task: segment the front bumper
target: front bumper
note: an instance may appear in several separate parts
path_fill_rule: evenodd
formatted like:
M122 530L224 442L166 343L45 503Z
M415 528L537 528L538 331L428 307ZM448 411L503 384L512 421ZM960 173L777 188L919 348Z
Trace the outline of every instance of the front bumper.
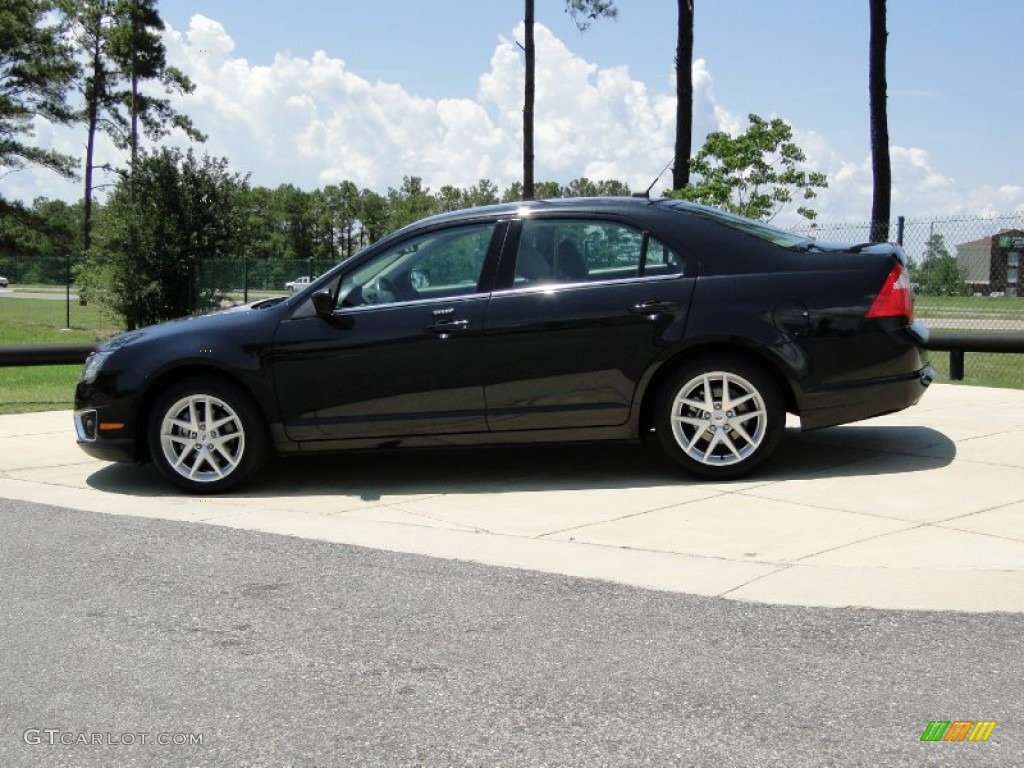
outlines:
M73 418L78 446L88 455L104 461L119 462L139 462L133 414L133 400L117 400L111 398L92 384L79 380L75 394L75 407Z
M78 445L87 455L100 460L114 462L137 462L134 437L124 435L124 428L111 428L116 422L100 422L100 411L88 408L74 411L74 421Z

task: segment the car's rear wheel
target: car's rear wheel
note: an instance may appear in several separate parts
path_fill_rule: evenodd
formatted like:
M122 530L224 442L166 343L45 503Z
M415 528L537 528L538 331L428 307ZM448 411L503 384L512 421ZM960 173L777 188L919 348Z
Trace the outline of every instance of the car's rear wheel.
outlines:
M661 389L656 406L655 423L657 439L662 449L672 460L696 475L711 479L730 479L746 474L768 459L778 446L785 428L785 410L779 389L773 378L757 366L731 357L704 358L674 372Z
M265 463L269 454L269 443L264 423L252 399L239 388L215 378L198 377L175 384L159 397L151 413L148 432L150 454L159 471L177 486L189 492L209 494L223 492L253 477Z

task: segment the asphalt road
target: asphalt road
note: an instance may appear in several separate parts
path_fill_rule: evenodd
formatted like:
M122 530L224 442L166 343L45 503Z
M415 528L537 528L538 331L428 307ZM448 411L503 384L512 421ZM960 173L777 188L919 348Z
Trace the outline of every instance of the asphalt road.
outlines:
M1011 766L1024 762L1023 616L778 607L642 590L618 585L201 525L89 513L0 499L0 766L197 766L279 768L398 766ZM929 720L998 720L987 743L920 742ZM203 743L155 744L160 739Z
M66 301L68 298L64 292L28 292L20 291L16 292L10 288L0 288L0 298L10 298L14 299L21 298L29 298L55 300ZM78 295L74 293L70 295L71 300L78 302Z

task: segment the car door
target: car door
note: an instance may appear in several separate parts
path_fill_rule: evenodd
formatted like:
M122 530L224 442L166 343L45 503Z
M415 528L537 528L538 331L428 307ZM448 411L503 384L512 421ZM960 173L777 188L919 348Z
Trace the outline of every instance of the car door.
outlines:
M694 284L682 256L637 225L605 217L529 217L514 225L498 285L488 306L485 321L485 390L491 431L551 429L622 425L628 420L638 382L660 351L671 341L681 337Z
M312 299L277 329L273 355L273 373L286 436L295 441L312 441L395 438L406 436L486 431L480 346L487 295L484 275L497 257L497 246L506 225L489 222L433 230L401 240L340 274L328 285L335 310L329 317L313 313Z

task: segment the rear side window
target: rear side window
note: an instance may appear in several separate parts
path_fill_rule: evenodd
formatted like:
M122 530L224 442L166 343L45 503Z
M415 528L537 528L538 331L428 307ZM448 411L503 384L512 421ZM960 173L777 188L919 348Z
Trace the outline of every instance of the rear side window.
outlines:
M523 221L516 263L514 286L542 283L589 282L674 275L683 273L683 261L679 254L647 233L619 222L577 219L565 220L528 220Z
M663 205L697 216L708 219L732 229L785 248L805 248L813 243L813 239L808 238L774 227L763 222L750 219L733 214L711 207L678 201L666 201Z

